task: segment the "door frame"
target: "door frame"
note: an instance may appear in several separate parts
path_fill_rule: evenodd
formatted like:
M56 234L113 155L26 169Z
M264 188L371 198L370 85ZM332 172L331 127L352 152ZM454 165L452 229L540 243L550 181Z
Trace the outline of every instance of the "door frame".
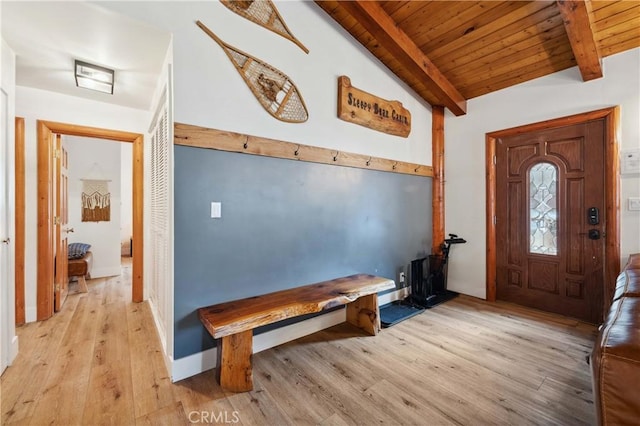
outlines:
M486 135L486 215L487 249L486 272L486 300L491 301L496 301L496 276L497 272L496 259L496 225L495 221L496 213L496 165L494 160L496 153L496 145L498 138L510 137L521 134L579 124L597 120L604 119L605 127L605 200L606 226L604 272L604 305L611 299L615 285L615 281L620 269L620 191L618 151L618 138L620 126L620 106L616 106L549 120L488 133Z
M45 320L53 315L53 274L54 268L53 247L54 243L52 173L53 149L51 141L52 134L97 138L129 143L133 143L133 176L132 202L133 218L133 241L132 282L132 302L143 302L143 196L144 176L143 172L144 158L143 146L144 142L143 134L46 121L37 120L37 163L38 167L37 192L38 199L37 206L37 321Z
M26 221L25 186L25 119L22 117L15 117L15 227L15 317L16 325L20 325L24 324L26 319L25 312L25 226Z

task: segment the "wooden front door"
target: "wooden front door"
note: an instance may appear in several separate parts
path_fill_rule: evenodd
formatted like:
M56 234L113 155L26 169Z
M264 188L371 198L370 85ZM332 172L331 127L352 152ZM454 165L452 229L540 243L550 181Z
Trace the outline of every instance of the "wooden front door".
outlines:
M60 311L68 293L68 233L73 232L73 228L68 228L68 154L62 139L61 135L54 135L55 139L54 183L55 221L55 250L54 299L54 312Z
M580 124L499 138L496 147L496 287L498 299L565 315L596 324L602 320L605 247L604 241L606 225L605 208L605 177L604 164L605 122L601 119Z

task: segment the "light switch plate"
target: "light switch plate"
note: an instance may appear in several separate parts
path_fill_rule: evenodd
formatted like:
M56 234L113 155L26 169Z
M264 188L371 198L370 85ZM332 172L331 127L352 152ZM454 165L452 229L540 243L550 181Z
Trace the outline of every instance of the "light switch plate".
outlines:
M621 168L620 173L623 175L636 174L640 173L640 149L629 150L621 151L620 154Z
M633 211L640 211L640 197L632 197L628 198L628 210Z
M211 218L221 218L221 202L211 202Z

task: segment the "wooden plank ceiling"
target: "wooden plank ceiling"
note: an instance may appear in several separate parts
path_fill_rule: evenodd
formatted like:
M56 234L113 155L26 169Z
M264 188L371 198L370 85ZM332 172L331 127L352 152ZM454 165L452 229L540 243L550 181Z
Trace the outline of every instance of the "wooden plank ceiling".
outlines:
M393 72L431 105L443 105L457 115L466 114L466 100L578 65L584 81L602 77L601 58L640 46L640 0L605 1L574 0L556 1L343 1L327 0L315 2Z

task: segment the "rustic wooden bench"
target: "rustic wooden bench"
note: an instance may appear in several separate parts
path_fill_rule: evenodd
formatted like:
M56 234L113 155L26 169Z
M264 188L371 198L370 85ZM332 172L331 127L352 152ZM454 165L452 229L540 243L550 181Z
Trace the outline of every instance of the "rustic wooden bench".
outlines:
M236 392L248 391L253 389L251 357L253 350L253 329L282 320L306 314L315 313L338 306L346 305L347 322L359 327L371 335L376 335L380 328L380 323L377 293L384 290L395 288L394 280L363 274L351 276L234 301L227 302L198 309L199 318L211 335L217 339L222 339L218 343L218 371L220 384L223 389Z

